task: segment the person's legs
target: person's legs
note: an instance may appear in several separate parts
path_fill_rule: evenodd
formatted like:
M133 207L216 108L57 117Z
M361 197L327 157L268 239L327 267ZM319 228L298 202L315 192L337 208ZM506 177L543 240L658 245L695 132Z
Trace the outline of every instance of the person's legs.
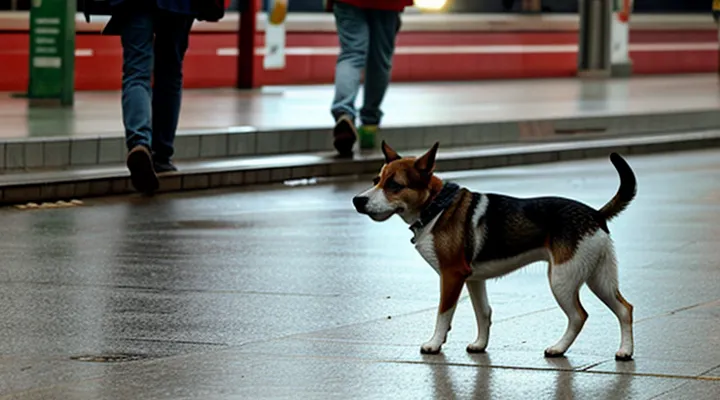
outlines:
M341 155L347 155L352 153L352 148L356 139L355 125L356 112L354 104L359 90L362 72L366 62L369 43L369 34L366 15L366 10L344 3L338 2L333 5L338 36L340 44L340 53L337 61L335 75L335 94L331 110L336 123L334 130L334 143L335 147Z
M174 142L181 106L183 75L183 61L188 46L189 34L193 21L192 17L161 10L157 10L154 17L155 35L154 53L155 57L153 94L152 107L153 111L152 148L158 173L176 169L169 163L174 152Z
M368 20L370 41L365 74L364 97L364 103L360 113L361 127L359 133L362 148L370 148L374 147L375 132L383 117L383 113L380 108L390 81L392 65L392 59L395 48L395 42L400 22L400 12L380 10L370 10Z
M159 183L152 167L152 159L150 151L152 146L151 109L151 74L153 59L152 45L153 41L153 29L152 10L148 8L129 8L122 10L122 15L118 14L118 18L122 18L121 41L123 50L122 107L123 119L126 135L126 144L129 151L127 163L133 185L139 192L151 192L157 189Z

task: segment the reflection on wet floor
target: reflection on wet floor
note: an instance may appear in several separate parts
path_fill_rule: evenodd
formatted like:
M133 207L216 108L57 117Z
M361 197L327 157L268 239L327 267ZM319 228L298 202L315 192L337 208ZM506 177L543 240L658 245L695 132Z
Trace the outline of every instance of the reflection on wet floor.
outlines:
M418 348L432 333L438 298L438 277L409 244L410 232L399 219L376 224L352 211L351 197L367 186L367 182L331 182L299 187L276 186L158 196L90 200L82 207L26 211L0 209L2 224L0 286L0 394L21 398L317 398L627 398L708 399L720 396L720 338L716 334L719 309L716 205L709 200L716 192L719 150L628 158L639 179L639 198L610 227L617 244L622 292L635 306L636 361L617 364L613 358L619 339L618 323L603 304L583 288L581 298L590 318L565 359L544 359L543 349L554 342L565 329L565 318L549 292L545 267L539 264L487 284L494 319L487 354L469 355L464 347L475 339L475 320L464 292L447 343L439 356L422 356ZM596 207L605 203L616 191L618 180L608 159L442 175L477 190L527 196L551 194L576 198Z

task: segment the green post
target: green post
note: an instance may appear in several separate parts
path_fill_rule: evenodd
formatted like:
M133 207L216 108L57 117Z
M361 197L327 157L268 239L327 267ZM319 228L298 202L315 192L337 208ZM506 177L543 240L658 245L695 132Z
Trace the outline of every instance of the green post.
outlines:
M74 102L75 26L76 2L65 0L32 0L32 6L30 12L30 51L28 96L32 104L49 104L58 103L63 106L72 106Z

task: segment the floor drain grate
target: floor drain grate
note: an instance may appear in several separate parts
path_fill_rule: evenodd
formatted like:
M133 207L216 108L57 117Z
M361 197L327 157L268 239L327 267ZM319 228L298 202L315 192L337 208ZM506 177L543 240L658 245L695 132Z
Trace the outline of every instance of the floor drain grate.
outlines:
M109 363L113 363L135 361L147 358L145 355L135 354L105 354L101 355L90 355L72 356L71 359L77 361L88 362Z

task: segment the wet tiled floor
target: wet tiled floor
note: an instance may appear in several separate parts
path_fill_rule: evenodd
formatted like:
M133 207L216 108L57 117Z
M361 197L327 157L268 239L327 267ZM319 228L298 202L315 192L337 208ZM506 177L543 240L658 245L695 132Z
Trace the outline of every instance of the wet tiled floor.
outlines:
M720 397L720 255L717 251L720 150L627 158L638 176L638 198L610 227L617 244L622 294L635 306L635 361L623 363L614 361L620 333L614 316L585 288L580 297L590 316L585 328L564 359L544 359L543 349L554 342L565 330L565 318L550 294L544 265L536 264L487 285L494 318L487 354L469 355L464 347L475 338L475 324L469 300L464 292L446 346L440 355L421 355L418 348L432 333L438 297L438 277L409 244L410 233L398 218L379 225L353 212L351 198L369 182L336 181L307 186L270 186L142 198L138 196L91 200L82 207L36 211L0 210L2 267L0 281L0 398L147 399L220 398L405 399L433 398L564 399L715 399ZM607 159L443 174L476 190L523 196L550 195L570 196L599 208L617 189L617 175ZM138 354L146 358L132 362L98 363L75 361L73 355Z

